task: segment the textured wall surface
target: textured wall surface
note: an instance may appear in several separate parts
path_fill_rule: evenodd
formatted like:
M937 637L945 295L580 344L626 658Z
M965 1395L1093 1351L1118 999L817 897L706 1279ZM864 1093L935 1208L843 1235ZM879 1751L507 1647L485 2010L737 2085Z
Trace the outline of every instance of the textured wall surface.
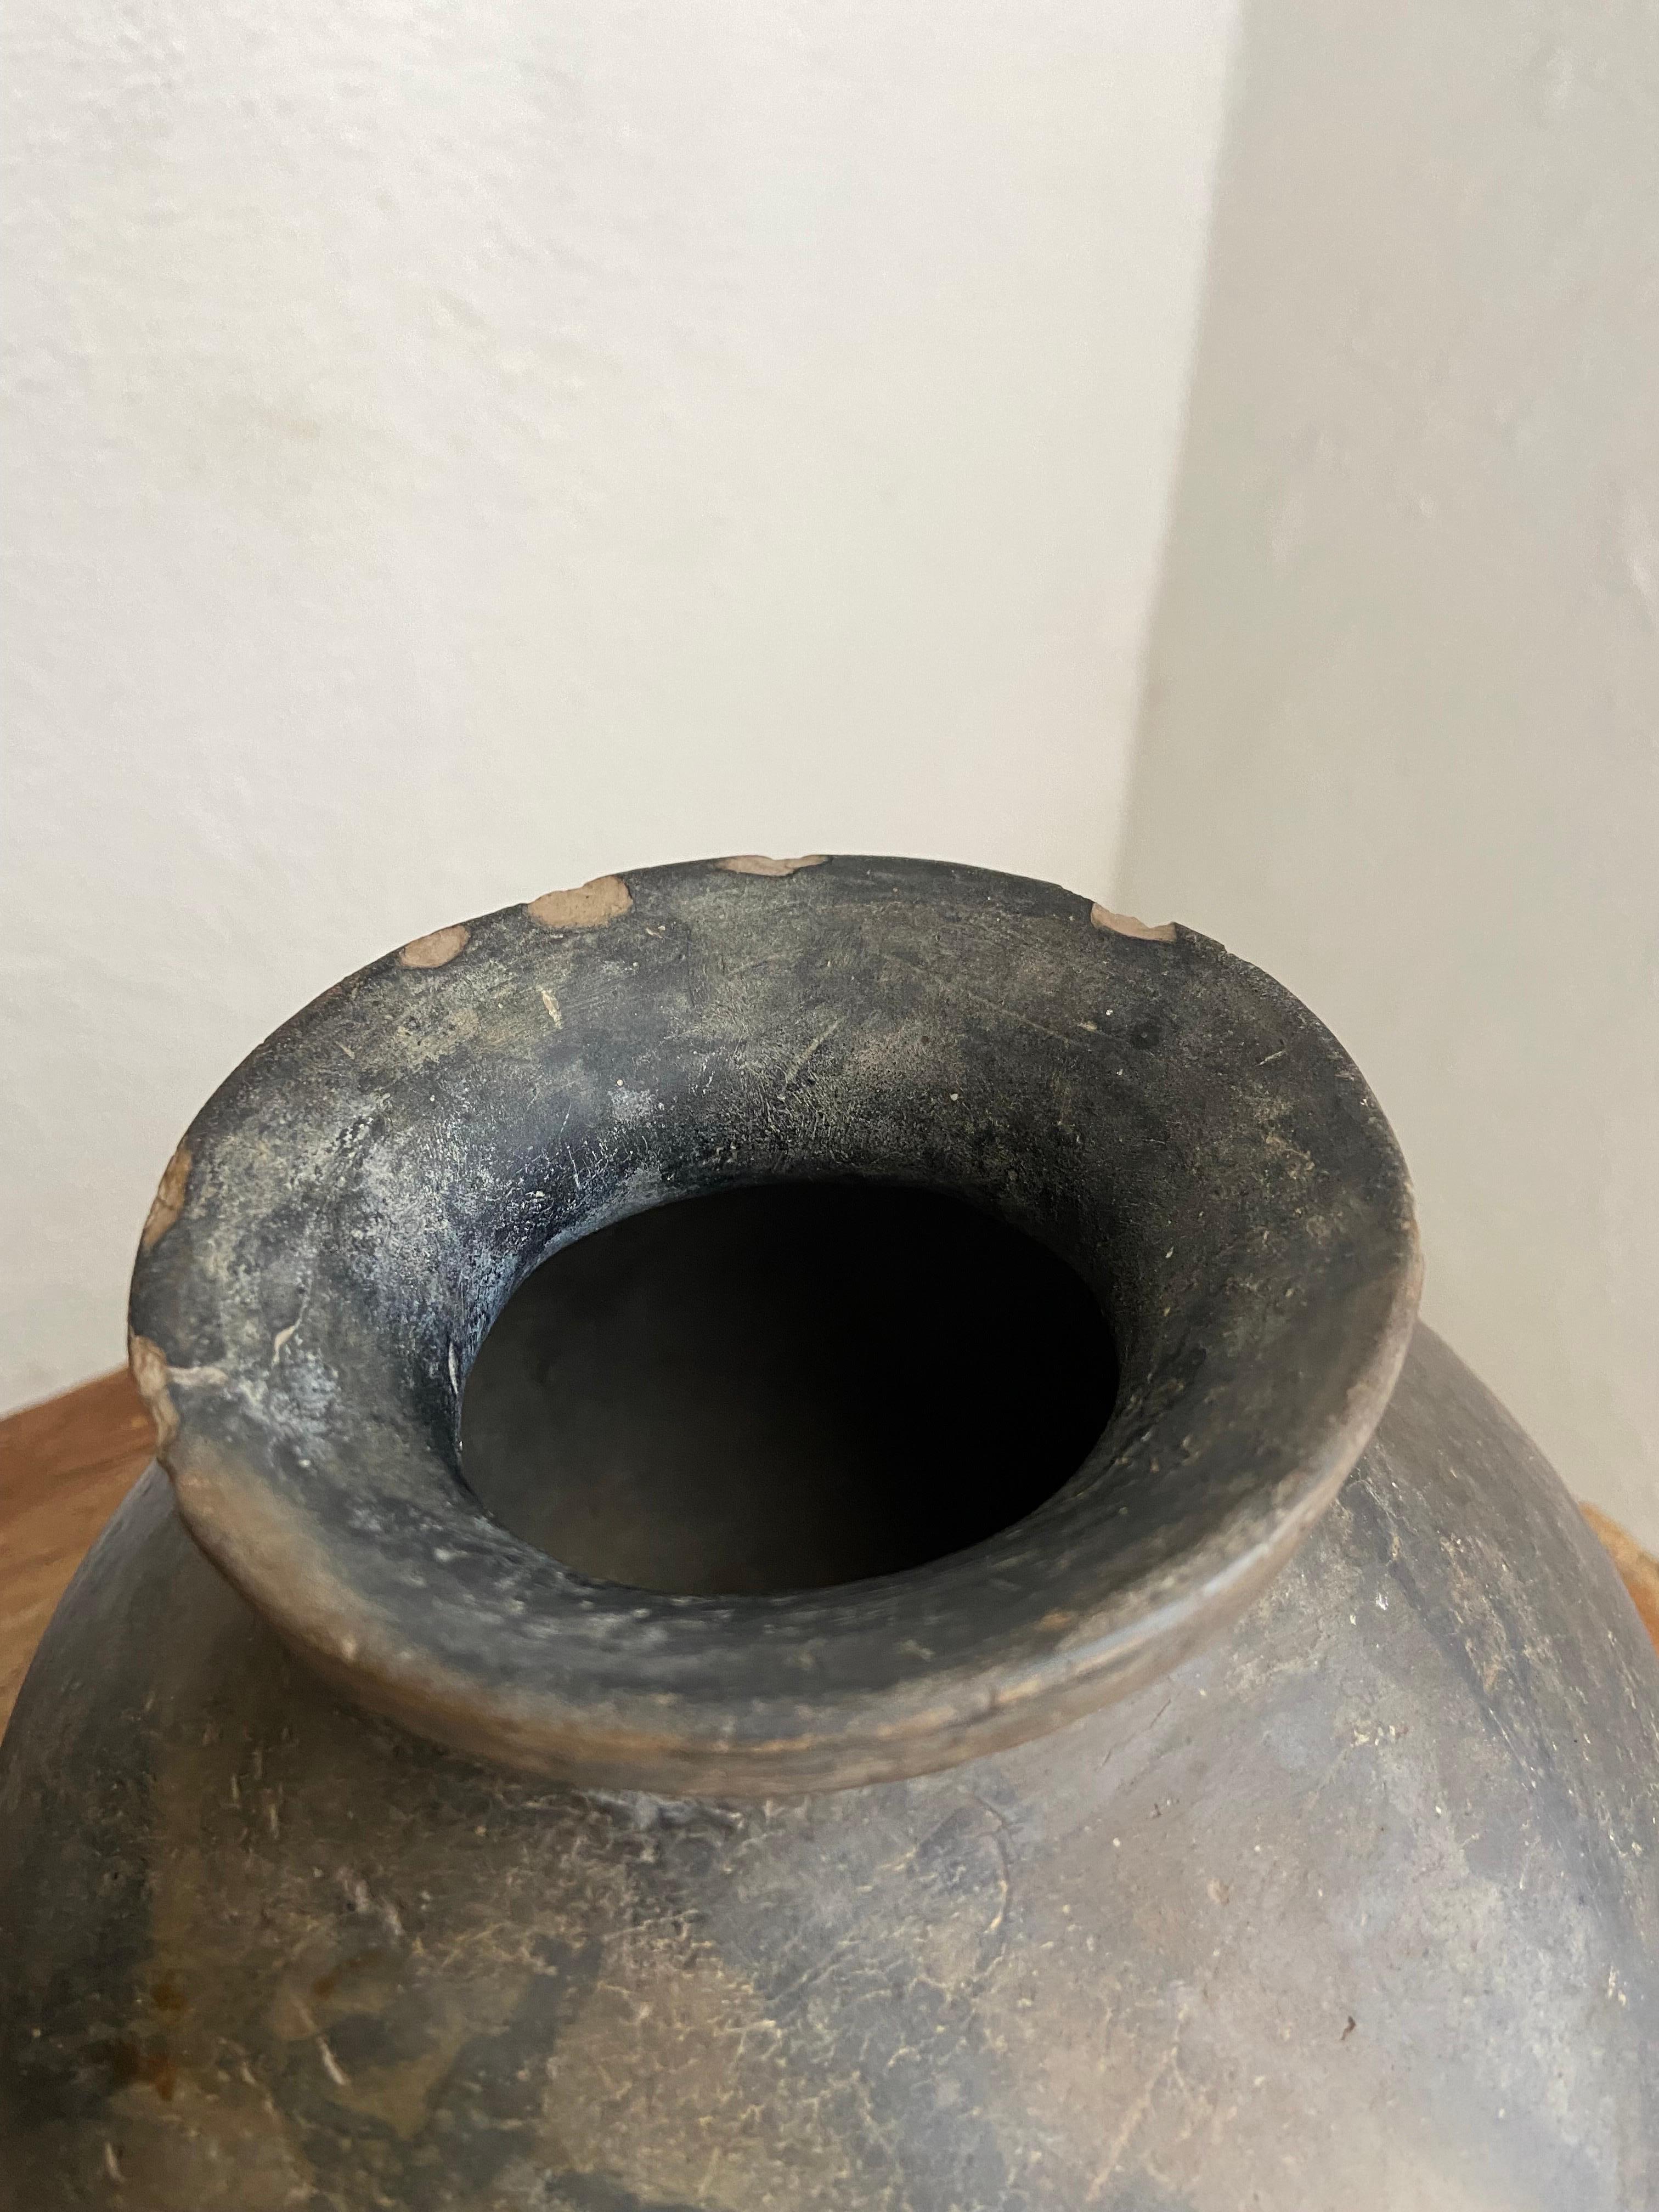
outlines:
M136 1230L174 1137L208 1090L272 1024L346 969L432 926L613 867L708 851L906 850L951 855L1102 888L1120 814L1143 642L1175 462L1234 0L975 0L942 13L915 0L459 5L60 8L21 0L7 12L9 540L0 1085L8 1124L0 1405L15 1404L113 1363Z
M1331 9L1313 0L1253 0L1243 18L1238 97L1223 159L1190 433L1150 660L1142 741L1117 895L1143 913L1181 915L1277 973L1328 1019L1377 1089L1416 1173L1429 1262L1425 1310L1534 1432L1573 1486L1659 1543L1659 52L1651 8L1408 0L1385 10Z

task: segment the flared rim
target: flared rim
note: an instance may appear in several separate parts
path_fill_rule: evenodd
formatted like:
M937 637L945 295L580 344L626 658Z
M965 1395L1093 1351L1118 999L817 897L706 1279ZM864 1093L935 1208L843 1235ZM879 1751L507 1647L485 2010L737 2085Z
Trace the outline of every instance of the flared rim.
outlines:
M292 1644L362 1702L451 1747L584 1784L681 1796L770 1796L921 1773L1040 1733L1173 1665L1235 1614L1300 1540L1364 1448L1392 1389L1415 1312L1420 1263L1405 1164L1374 1098L1334 1039L1281 987L1195 932L1146 928L1053 885L934 861L813 856L633 870L430 933L326 993L252 1054L198 1117L161 1182L133 1277L131 1348L184 1520L209 1556ZM502 1529L465 1488L458 1449L459 1401L473 1355L514 1287L561 1245L644 1207L742 1182L825 1178L899 1181L963 1195L1048 1244L1091 1283L1112 1326L1121 1374L1113 1418L1079 1473L1035 1513L967 1551L880 1579L805 1593L714 1598L652 1595L578 1576Z

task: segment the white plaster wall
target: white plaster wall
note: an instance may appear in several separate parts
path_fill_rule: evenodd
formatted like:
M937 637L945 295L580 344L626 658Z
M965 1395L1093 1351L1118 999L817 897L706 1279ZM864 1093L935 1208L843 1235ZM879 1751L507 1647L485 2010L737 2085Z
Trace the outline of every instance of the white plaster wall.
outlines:
M1332 8L1320 0L1248 0L1236 110L1224 149L1188 444L1148 671L1144 731L1117 896L1157 919L1174 912L1277 973L1326 1017L1366 1070L1399 1131L1417 1178L1428 1260L1425 1310L1539 1437L1573 1487L1659 1545L1659 22L1644 0L1395 0L1389 8Z
M12 0L6 12L8 501L0 1088L5 1104L0 1406L21 1402L115 1363L133 1240L158 1170L197 1103L259 1036L342 971L432 926L618 866L725 850L897 849L956 855L1101 889L1121 811L1142 642L1177 445L1233 0L651 0L224 2Z

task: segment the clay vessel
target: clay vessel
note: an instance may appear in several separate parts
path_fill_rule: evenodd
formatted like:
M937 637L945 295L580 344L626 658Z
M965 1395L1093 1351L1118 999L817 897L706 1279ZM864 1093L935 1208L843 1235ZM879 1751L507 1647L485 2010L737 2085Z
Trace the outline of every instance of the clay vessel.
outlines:
M66 1595L15 1709L0 1784L0 2070L9 2204L307 2212L1176 2212L1633 2208L1659 2202L1659 1660L1562 1486L1483 1388L1414 1317L1419 1263L1406 1170L1366 1085L1323 1027L1272 981L1199 934L1133 923L1047 884L929 862L816 857L644 870L434 933L327 992L254 1054L202 1112L164 1176L133 1279L131 1352L161 1452Z

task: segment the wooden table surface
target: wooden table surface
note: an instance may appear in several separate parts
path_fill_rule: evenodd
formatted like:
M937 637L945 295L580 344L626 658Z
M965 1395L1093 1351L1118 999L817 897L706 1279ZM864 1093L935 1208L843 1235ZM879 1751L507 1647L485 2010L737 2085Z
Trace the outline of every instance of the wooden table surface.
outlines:
M126 1370L121 1370L0 1420L0 1729L3 1727L36 1644L74 1571L101 1528L154 1455L154 1433L149 1417Z
M0 1420L0 1729L3 1727L37 1641L82 1555L152 1456L155 1440L149 1416L125 1370L119 1370ZM1588 1505L1584 1513L1615 1563L1656 1644L1659 1648L1659 1565L1615 1523Z

